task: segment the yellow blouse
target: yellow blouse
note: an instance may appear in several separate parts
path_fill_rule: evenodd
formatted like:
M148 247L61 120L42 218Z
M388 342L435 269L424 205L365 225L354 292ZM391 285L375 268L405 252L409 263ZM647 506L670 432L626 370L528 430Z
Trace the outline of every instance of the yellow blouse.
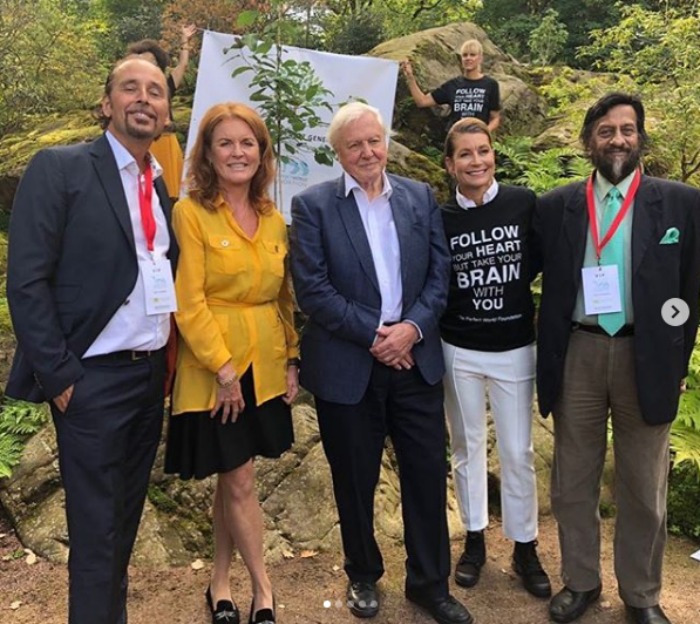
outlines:
M175 285L178 307L175 317L180 333L175 381L173 391L173 414L213 409L217 388L215 374L230 359L240 377L252 364L257 405L286 392L286 367L288 358L298 357L298 336L294 328L292 300L286 258L288 247L286 227L282 216L276 211L260 216L258 230L250 239L238 225L224 200L220 197L216 212L210 212L189 198L178 201L173 210L173 226L180 249Z

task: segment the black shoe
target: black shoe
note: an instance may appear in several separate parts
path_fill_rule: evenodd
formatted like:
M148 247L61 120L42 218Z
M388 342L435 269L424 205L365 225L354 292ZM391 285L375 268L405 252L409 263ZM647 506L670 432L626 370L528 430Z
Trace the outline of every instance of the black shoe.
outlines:
M212 624L240 624L240 614L238 608L232 601L226 600L220 600L214 605L211 593L211 586L209 586L206 591L205 595L210 612L212 616Z
M658 604L650 607L639 608L626 605L627 619L635 624L672 624Z
M407 599L428 613L434 620L440 624L472 624L474 620L469 612L464 605L463 605L450 594L441 598L424 598L420 596L406 592Z
M512 562L512 567L515 573L521 577L524 588L531 594L539 598L547 598L551 596L551 584L548 576L541 566L536 549L537 541L532 541L526 543L516 542L513 553Z
M370 618L376 616L379 610L379 597L376 584L371 582L351 582L348 583L346 595L348 608L353 615L359 618Z
M266 608L260 609L254 613L253 611L254 605L254 600L251 604L249 619L249 624L276 624L276 621L274 608Z
M601 591L601 585L589 591L578 592L565 587L550 600L549 609L550 618L557 623L564 624L572 621L578 618L585 613L589 605L599 598Z
M472 587L476 585L479 579L482 566L484 565L486 556L484 535L482 531L468 531L465 540L465 545L464 550L455 568L455 582L462 587Z

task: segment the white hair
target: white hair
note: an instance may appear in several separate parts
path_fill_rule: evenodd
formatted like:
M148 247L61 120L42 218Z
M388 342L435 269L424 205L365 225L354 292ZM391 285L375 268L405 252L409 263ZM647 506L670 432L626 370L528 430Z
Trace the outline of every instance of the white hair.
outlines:
M341 131L344 127L360 118L368 113L372 114L383 128L386 137L390 137L390 131L385 124L379 109L359 101L354 101L344 105L336 112L331 121L327 131L327 141L337 153L337 145Z

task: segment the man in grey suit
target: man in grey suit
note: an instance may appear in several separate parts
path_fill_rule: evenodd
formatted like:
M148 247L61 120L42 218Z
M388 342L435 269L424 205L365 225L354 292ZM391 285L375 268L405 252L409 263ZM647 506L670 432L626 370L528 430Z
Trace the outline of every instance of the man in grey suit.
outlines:
M374 617L380 608L376 583L385 571L373 531L374 501L385 437L391 438L399 465L407 559L406 596L442 624L468 624L473 621L468 611L449 594L450 549L446 518L446 437L441 380L444 368L437 322L446 304L449 273L449 261L439 210L428 185L385 173L388 134L378 110L356 101L341 108L332 119L327 136L345 172L339 179L314 186L293 198L291 241L292 272L299 306L309 317L301 341L301 384L314 394L323 446L331 469L345 555L345 570L349 580L347 595L349 609L356 617Z
M150 144L162 131L168 119L168 94L164 74L143 58L120 61L109 74L102 104L106 133L92 143L42 150L29 163L16 193L10 222L7 285L9 305L18 344L5 394L34 402L49 401L57 434L60 471L65 490L69 543L69 624L121 624L126 622L127 569L143 506L162 423L165 380L165 345L169 338L172 276L177 251L170 225L170 204L158 165L148 154Z
M543 258L543 289L538 321L537 387L541 414L553 413L555 442L552 475L552 508L559 526L564 588L550 600L550 617L556 622L570 622L581 616L601 592L599 495L610 419L613 435L616 486L615 571L628 619L637 624L670 624L659 603L666 532L666 495L669 464L669 435L698 327L698 302L700 291L700 191L689 186L643 175L639 164L645 145L644 109L638 97L613 92L597 101L586 114L580 137L596 169L587 182L569 184L539 198L534 223ZM667 324L661 312L665 305L683 305L690 310L685 324Z

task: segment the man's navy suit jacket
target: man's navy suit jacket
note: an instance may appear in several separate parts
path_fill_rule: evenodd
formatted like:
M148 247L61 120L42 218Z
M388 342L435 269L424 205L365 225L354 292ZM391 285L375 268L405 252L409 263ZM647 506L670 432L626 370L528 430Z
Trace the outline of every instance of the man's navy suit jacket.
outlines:
M381 297L370 247L353 193L346 197L344 181L343 177L310 188L292 198L291 263L297 302L308 318L301 341L301 384L313 394L327 401L351 405L359 402L367 389L374 360L370 352L380 320ZM432 385L440 381L444 373L438 321L446 305L450 266L440 212L429 185L389 174L392 191L390 202L400 247L403 306L401 320L410 320L419 326L424 338L413 347L412 352L419 370L426 382Z
M138 268L133 232L128 207L116 161L105 135L93 142L42 150L30 162L17 189L10 222L7 283L8 302L18 344L6 389L7 396L37 402L52 399L81 378L83 371L80 359L120 306L124 304L136 283ZM171 244L169 258L174 268L177 258L177 246L170 224L170 201L162 180L156 179L155 186L169 228Z
M634 353L637 390L642 416L648 424L670 423L677 413L681 381L686 375L698 327L700 291L700 191L684 184L643 176L634 203L632 229L632 295L634 315ZM580 284L588 226L585 182L568 185L545 194L538 201L534 219L537 244L543 263L543 285L538 320L537 388L541 414L546 416L551 412L560 394L574 308ZM682 298L690 307L690 317L684 325L675 327L665 324L661 314L662 305L670 298ZM662 244L665 234L672 228L679 230L678 243Z

